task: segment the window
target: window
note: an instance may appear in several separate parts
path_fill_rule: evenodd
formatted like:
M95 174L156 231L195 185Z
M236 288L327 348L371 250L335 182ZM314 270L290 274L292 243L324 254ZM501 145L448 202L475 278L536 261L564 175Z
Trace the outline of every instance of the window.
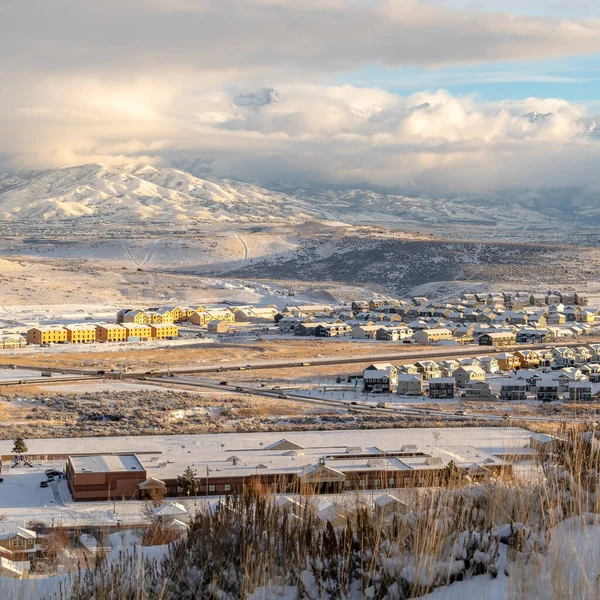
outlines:
M391 486L395 485L395 478L389 478L388 481L388 485Z
M224 484L224 491L227 492L231 491L231 485L229 484Z
M410 482L410 477L404 477L404 484L409 484Z
M209 488L209 492L215 492L216 488L215 485L209 485L208 490Z
M359 482L359 486L362 488L365 488L366 486L366 481L361 479Z
M351 482L349 480L345 480L344 483L344 488L349 489L351 486Z
M374 482L375 487L380 487L381 485L381 480L379 479L375 479Z
M24 544L24 540L22 539L23 538L17 537L12 540L12 545L15 547L22 547Z

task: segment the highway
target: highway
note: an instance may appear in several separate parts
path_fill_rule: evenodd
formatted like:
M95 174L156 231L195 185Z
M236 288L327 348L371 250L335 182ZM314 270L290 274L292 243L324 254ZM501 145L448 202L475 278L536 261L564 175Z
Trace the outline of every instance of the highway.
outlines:
M412 351L401 350L374 353L319 357L268 361L224 362L189 367L174 367L167 369L157 369L150 371L142 371L138 370L120 374L120 378L135 379L145 375L159 376L173 374L178 375L210 373L243 370L296 368L315 366L397 361L402 362L412 362L418 360L429 359L433 360L459 358L528 349L536 350L553 348L552 345L524 345L520 345L499 348L495 347L471 345L467 347L442 347L422 346L420 350ZM65 373L96 375L97 371L83 370L79 368L67 369L53 369L40 366L28 366L27 369L53 370ZM586 342L580 341L554 345L559 346L583 346ZM109 377L114 374L106 373Z
M101 376L97 375L90 375L82 376L70 375L62 377L61 376L43 377L25 377L17 379L8 380L0 380L0 387L21 385L42 384L44 385L68 382L87 381L97 379L101 379Z
M491 421L510 421L503 415L497 415L485 413L469 412L463 415L445 411L404 405L392 405L385 408L381 408L361 402L355 404L347 401L328 399L321 399L283 390L278 390L266 387L254 387L242 384L238 385L222 385L212 380L195 378L169 377L147 377L147 381L172 385L179 385L205 388L279 399L332 407L353 412L388 414L399 416L420 417L453 421L472 421L476 419ZM589 419L542 416L515 416L516 421L541 422L590 423Z

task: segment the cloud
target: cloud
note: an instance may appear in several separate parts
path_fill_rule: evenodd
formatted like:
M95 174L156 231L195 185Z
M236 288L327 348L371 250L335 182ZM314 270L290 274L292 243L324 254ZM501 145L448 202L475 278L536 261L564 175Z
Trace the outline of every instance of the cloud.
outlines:
M328 85L331 76L376 65L391 69L404 66L425 67L431 73L443 66L600 53L600 20L517 15L503 12L499 1L495 12L469 10L467 5L407 0L138 0L83 3L70 0L24 0L0 4L0 72L4 93L0 95L0 160L5 168L43 168L84 162L169 161L174 157L199 156L212 159L215 175L265 181L272 180L438 192L483 192L508 185L538 187L546 185L597 185L598 141L585 130L590 120L584 108L554 98L484 103L473 97L457 97L443 91L425 91L405 97L379 88ZM522 117L532 111L553 114L537 120Z
M0 17L3 29L0 39L0 56L11 58L6 67L38 71L94 72L125 76L142 69L160 72L176 69L204 72L281 70L316 73L355 69L374 63L392 68L406 66L434 66L541 58L600 52L600 19L573 19L520 15L503 12L498 2L498 12L473 12L461 7L451 8L415 0L375 0L367 2L352 0L141 0L89 2L74 2L70 0L22 0L2 3Z

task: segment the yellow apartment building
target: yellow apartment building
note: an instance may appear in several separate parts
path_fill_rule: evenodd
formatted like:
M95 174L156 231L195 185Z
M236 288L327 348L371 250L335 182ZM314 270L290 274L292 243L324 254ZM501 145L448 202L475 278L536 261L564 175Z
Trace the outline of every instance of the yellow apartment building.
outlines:
M224 322L228 324L233 324L235 321L235 314L231 310L227 309L207 309L206 312L211 317L210 320L215 320Z
M152 315L144 311L139 311L137 310L126 313L123 318L123 323L144 324L150 324L152 321Z
M179 335L179 328L175 325L167 323L160 324L154 324L150 325L153 340L154 339L160 340L163 339L176 339Z
M205 311L193 311L188 318L189 322L196 325L205 326L211 321L211 316Z
M96 331L97 341L102 342L115 342L126 341L128 336L128 330L124 326L117 324L104 324L102 325L96 325Z
M67 342L67 330L60 326L48 326L46 327L35 327L28 330L27 335L27 340L29 344L37 344L62 343Z
M139 341L149 341L152 337L152 331L150 326L146 325L131 323L123 323L123 327L127 330L127 339L134 338L139 338Z
M91 343L96 342L97 337L96 330L96 326L91 324L76 324L72 325L67 325L63 328L67 331L67 341L71 343Z

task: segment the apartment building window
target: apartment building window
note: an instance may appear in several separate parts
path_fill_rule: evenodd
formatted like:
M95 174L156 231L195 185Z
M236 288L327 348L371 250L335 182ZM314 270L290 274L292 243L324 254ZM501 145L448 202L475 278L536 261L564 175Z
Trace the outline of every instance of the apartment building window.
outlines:
M229 484L224 484L224 491L227 492L231 491L231 485Z
M388 485L391 486L395 485L395 478L389 478L388 481Z
M21 547L24 545L24 541L22 538L18 537L17 537L13 539L12 544L15 547Z
M375 479L374 483L375 487L380 487L381 485L381 480L379 479Z
M404 484L409 484L410 482L410 478L408 477L404 477Z
M351 482L349 480L345 480L344 483L344 487L345 489L349 489L351 486Z
M208 490L209 488L209 492L215 492L216 490L216 486L214 485L209 485Z

